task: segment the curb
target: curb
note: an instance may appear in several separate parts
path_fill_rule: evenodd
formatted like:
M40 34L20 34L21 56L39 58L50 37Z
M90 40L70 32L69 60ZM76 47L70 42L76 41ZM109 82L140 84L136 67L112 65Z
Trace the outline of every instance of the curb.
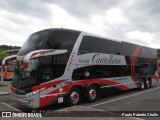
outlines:
M9 93L11 92L0 92L0 96L7 95L11 94Z

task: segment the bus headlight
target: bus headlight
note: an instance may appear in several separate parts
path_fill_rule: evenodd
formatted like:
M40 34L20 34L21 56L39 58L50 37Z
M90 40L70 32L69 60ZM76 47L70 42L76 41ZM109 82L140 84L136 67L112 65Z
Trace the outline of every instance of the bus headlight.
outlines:
M30 97L34 95L33 94L32 92L29 93L28 94L27 92L26 97Z
M40 92L39 91L38 89L37 91L31 92L26 94L26 97L30 97Z

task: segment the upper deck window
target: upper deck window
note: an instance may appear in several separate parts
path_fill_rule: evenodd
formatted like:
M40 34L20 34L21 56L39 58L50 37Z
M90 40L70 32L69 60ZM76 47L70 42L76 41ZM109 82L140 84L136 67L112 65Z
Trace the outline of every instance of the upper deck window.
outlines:
M26 41L23 45L19 53L19 55L24 55L34 50L40 49L41 46L44 38L48 31L49 30L46 30L42 31L32 34Z
M67 30L62 31L64 30L53 30L53 31L50 35L48 40L47 41L45 48L46 49L59 49L72 50L78 37L80 33L81 32Z
M96 37L88 36L84 36L81 43L78 54L93 53L104 53L113 54L117 52L116 48L115 47L115 43L117 42L109 40Z

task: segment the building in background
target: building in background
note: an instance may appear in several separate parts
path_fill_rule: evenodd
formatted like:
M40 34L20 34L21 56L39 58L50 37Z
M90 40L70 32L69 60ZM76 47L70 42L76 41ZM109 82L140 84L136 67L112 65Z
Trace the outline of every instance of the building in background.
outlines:
M18 54L20 49L11 49L13 50L9 50L3 51L9 55L7 56L13 55L17 55Z

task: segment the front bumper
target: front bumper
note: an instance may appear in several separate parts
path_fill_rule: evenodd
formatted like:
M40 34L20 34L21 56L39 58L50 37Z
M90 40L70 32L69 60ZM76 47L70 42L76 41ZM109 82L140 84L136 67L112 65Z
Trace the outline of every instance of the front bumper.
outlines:
M11 93L11 97L17 104L28 107L29 108L33 108L34 109L39 108L39 93L36 94L30 97L26 97L26 95L21 95L13 93Z

